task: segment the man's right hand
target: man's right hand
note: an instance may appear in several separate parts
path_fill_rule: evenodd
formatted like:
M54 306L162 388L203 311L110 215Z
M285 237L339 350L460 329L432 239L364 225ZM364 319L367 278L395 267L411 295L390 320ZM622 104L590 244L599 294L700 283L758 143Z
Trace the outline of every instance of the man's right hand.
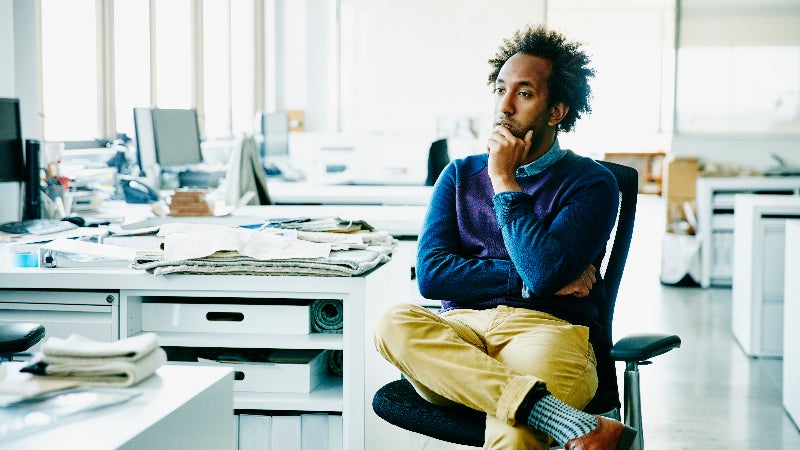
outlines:
M571 295L578 298L582 298L588 296L591 289L596 282L596 269L593 265L589 265L577 278L554 294L558 296L564 296Z

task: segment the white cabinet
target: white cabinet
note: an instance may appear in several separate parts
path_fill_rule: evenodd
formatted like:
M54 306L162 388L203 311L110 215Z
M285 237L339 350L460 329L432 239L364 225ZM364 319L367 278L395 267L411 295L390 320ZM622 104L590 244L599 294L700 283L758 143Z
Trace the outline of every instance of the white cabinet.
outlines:
M117 291L59 291L36 289L2 290L0 292L0 322L36 322L45 326L46 338L51 336L65 338L74 333L78 333L95 340L109 342L119 338L119 295ZM38 351L44 339L31 350Z
M797 382L800 378L800 327L797 326L796 321L800 316L800 267L800 221L790 219L786 224L785 236L784 305L784 316L787 323L783 328L784 351L783 360L783 406L796 425L800 422L800 386Z
M701 276L700 283L702 287L717 286L731 286L731 278L733 270L734 226L734 199L737 194L800 195L800 177L702 177L697 179L696 192L697 219L698 221L697 234L701 244Z
M734 247L732 291L732 332L746 354L755 357L782 357L784 340L783 333L785 266L785 228L787 219L800 218L800 197L777 195L736 195L735 203L733 242Z

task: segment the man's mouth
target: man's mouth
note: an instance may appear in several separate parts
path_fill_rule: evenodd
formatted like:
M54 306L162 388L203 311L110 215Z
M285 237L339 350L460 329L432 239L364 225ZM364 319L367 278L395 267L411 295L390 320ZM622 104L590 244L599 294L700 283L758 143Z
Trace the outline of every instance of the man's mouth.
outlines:
M508 129L513 131L513 127L510 122L504 121L505 120L500 120L495 122L495 126L503 126L507 128Z

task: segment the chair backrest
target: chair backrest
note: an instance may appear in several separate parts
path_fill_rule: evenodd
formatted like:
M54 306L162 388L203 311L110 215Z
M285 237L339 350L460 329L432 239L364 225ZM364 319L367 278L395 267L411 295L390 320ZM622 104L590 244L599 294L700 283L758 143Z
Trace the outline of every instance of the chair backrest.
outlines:
M600 307L601 324L603 329L599 348L595 348L598 364L598 392L594 399L586 409L594 413L603 413L620 406L618 385L614 362L610 357L609 352L613 344L612 327L616 301L633 234L638 192L638 172L630 167L607 161L597 161L615 176L619 189L620 201L616 224L607 248L606 257L600 269L604 280L606 292L605 302Z
M435 141L432 143L429 151L427 176L425 184L427 186L433 186L444 168L449 162L448 146L447 139L443 138Z

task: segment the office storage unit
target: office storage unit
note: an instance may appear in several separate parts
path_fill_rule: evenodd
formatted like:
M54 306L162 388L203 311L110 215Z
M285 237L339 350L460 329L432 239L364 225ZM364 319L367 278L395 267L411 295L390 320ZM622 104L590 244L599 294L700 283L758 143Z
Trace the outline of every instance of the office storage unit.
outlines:
M157 331L163 347L258 349L303 349L336 350L343 352L342 376L327 376L312 392L271 392L257 387L234 391L233 411L269 415L276 413L325 413L340 416L342 421L341 448L356 450L379 448L402 448L402 439L393 438L399 431L376 416L371 409L372 396L377 389L388 381L399 377L399 372L375 352L372 335L374 323L390 303L408 299L408 260L397 258L361 276L345 277L214 275L176 275L156 276L129 269L60 269L56 270L7 268L0 271L0 282L3 304L16 293L47 286L14 303L23 310L34 304L82 295L86 286L92 286L104 293L99 299L105 302L108 294L115 300L107 308L108 323L118 320L118 338L126 338L147 331L146 309L149 303L194 304L213 306L210 311L224 311L230 304L246 304L265 309L274 304L285 304L287 300L308 301L319 299L342 300L343 318L343 333L272 333L267 329L250 328L244 332L232 332L210 326L206 329ZM25 319L37 320L46 316L30 314ZM308 316L303 316L301 325L307 326ZM75 332L81 332L82 327L75 327Z
M701 278L700 283L702 287L717 286L731 286L731 278L733 270L734 197L738 194L800 195L800 177L701 177L697 179L696 192L697 217L698 225L697 234L701 244Z
M779 357L783 354L785 231L787 219L800 219L800 196L750 195L740 194L735 197L734 229L733 236L732 332L746 354L755 357Z

